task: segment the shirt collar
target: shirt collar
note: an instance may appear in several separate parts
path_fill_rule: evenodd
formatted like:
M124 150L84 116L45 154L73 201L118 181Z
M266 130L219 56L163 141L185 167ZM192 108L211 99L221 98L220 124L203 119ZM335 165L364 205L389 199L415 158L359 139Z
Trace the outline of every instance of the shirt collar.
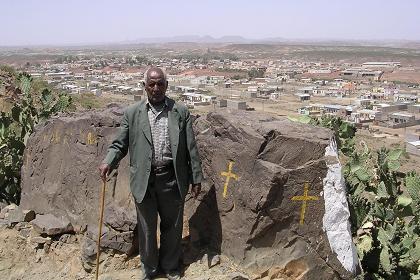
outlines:
M164 104L164 108L168 108L169 107L168 100L168 99L165 95ZM146 98L146 104L147 108L153 107L154 109L154 106L150 103L148 98Z

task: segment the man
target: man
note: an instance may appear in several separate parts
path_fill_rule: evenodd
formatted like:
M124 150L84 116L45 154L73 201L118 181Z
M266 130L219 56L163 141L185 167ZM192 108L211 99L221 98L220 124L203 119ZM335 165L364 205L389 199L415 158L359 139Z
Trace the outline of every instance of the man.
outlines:
M104 181L112 169L116 168L121 159L129 152L130 162L130 188L136 202L140 254L145 280L154 278L161 269L169 280L181 278L178 265L181 252L184 200L190 183L193 196L197 197L201 190L202 171L198 152L192 127L192 121L187 107L165 96L168 84L165 74L161 68L153 67L146 71L143 84L147 93L147 99L127 107L121 122L120 133L109 147L106 158L99 168L101 177ZM160 218L160 248L158 251L156 236L158 213Z

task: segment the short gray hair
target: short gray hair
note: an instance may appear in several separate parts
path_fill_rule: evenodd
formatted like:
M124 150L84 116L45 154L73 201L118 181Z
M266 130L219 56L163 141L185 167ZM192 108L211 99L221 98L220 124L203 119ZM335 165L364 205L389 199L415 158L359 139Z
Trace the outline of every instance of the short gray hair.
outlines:
M167 81L167 75L165 70L161 68L152 66L153 67L149 67L144 73L144 82L147 83L148 75L148 74L150 70L160 69L162 71L165 81Z

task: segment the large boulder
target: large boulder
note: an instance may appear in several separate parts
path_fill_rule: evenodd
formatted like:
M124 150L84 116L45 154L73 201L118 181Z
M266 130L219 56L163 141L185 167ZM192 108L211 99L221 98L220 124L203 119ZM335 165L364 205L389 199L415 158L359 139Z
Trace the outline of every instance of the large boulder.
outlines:
M99 176L98 167L105 156L108 146L118 132L122 111L121 107L112 105L105 110L91 111L72 115L53 118L37 127L29 139L24 156L24 164L22 168L22 185L21 206L25 209L33 209L38 214L51 214L57 217L68 217L75 232L87 231L94 232L98 225L100 195L102 187L102 182ZM129 190L129 177L128 161L126 157L120 164L118 171L112 175L107 183L104 223L104 232L108 232L102 239L102 246L129 252L127 240L132 240L133 233L136 225L136 213L134 201ZM91 242L90 238L97 239L93 234L86 236L87 242Z
M349 214L341 173L331 172L331 167L340 168L334 143L333 135L330 130L303 124L292 122L284 118L278 118L257 113L226 109L213 112L197 119L195 123L195 131L206 179L203 185L203 191L198 203L188 196L185 208L186 213L189 218L189 231L195 247L206 247L216 253L223 253L251 272L260 275L269 275L273 269L285 276L291 273L297 278L302 277L306 279L325 279L350 278L352 273L356 272L358 262L351 236L348 220ZM332 239L336 244L329 244Z
M201 258L203 252L226 255L249 272L265 277L284 276L305 279L328 279L349 278L356 270L357 259L351 239L348 220L349 214L332 132L326 129L292 122L286 119L252 112L221 109L196 119L194 126L205 176L203 191L198 200L186 197L185 213L190 239L187 251L197 258ZM93 261L98 230L99 198L102 185L97 168L106 153L106 148L118 132L122 109L117 107L111 107L106 110L55 118L38 127L29 139L22 169L22 193L21 204L24 209L33 209L38 214L52 214L58 217L67 216L75 231L87 229L82 259ZM124 159L108 183L105 210L104 228L101 238L103 247L129 254L136 248L135 241L136 214L133 199L129 191L128 162Z

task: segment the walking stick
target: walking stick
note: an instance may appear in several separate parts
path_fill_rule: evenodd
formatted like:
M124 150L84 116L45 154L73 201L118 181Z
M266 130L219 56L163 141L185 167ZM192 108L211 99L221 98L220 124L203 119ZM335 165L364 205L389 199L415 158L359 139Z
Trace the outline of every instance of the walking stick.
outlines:
M96 278L94 279L98 280L99 272L99 268L100 248L100 243L102 231L102 227L104 210L105 193L106 185L106 177L105 180L103 182L102 190L100 200L100 210L99 229L98 236L97 249L96 268Z

